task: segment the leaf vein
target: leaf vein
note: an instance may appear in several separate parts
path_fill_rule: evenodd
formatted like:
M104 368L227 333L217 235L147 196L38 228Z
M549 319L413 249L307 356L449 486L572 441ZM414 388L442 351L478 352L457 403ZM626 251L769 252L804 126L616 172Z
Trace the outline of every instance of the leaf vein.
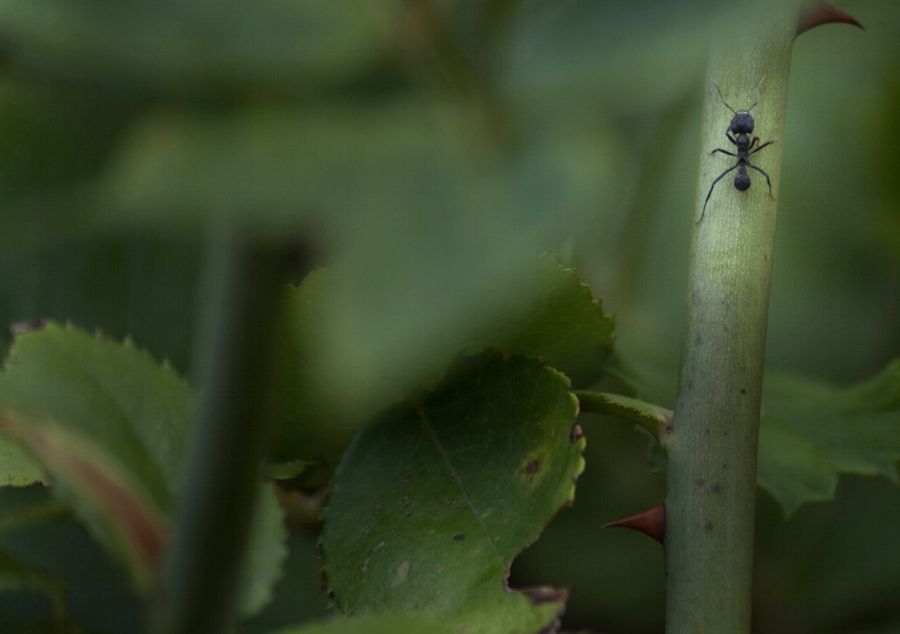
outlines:
M477 524L491 544L499 559L503 562L503 554L499 546L482 520L463 483L461 478L451 462L449 454L437 436L431 423L423 410L420 406L417 411L422 426L432 443L440 455L445 466L450 475L460 492L463 500L473 516Z

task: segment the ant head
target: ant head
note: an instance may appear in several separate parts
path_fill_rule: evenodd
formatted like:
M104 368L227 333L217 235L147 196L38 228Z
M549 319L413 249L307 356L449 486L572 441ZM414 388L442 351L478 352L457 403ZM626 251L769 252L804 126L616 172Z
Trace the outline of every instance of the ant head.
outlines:
M730 124L729 129L733 134L752 133L755 125L755 122L750 112L758 103L758 99L747 110L735 110L726 102L718 85L714 81L713 83L724 106L734 114ZM761 78L760 85L763 82ZM759 85L756 90L759 91Z
M729 128L733 134L752 133L754 129L755 123L754 119L749 111L736 111L731 121Z

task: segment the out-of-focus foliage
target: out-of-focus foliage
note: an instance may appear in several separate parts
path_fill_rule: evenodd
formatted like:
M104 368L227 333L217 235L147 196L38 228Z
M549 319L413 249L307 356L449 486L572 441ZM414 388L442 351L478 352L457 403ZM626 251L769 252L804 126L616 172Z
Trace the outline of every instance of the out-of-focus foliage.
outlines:
M63 0L20 2L0 1L0 205L0 319L4 324L51 317L134 339L183 371L191 370L199 255L208 226L228 217L256 235L304 245L304 257L344 272L348 281L327 343L333 367L345 371L347 400L383 383L375 370L386 365L417 377L424 343L465 339L472 323L503 319L505 308L521 301L516 268L540 251L551 250L576 267L617 318L618 348L653 402L670 407L682 328L688 242L697 160L697 114L708 34L738 29L766 9L768 2L625 2L614 0L426 0L353 3L329 1L236 3ZM877 0L845 0L839 3L869 28L824 27L803 35L796 46L786 135L768 355L771 367L852 384L875 373L900 351L900 210L896 149L900 143L900 7ZM900 555L891 522L898 494L878 481L841 483L835 505L804 507L786 524L766 500L760 513L757 618L762 631L857 631L898 626L900 614L889 600L900 591ZM644 440L609 424L585 424L590 441L577 501L515 569L514 583L546 582L573 587L566 627L627 632L660 631L661 555L656 545L629 534L597 531L601 523L660 501L660 477L646 472ZM46 568L69 565L66 588L77 622L96 630L136 631L128 599L115 600L107 621L89 620L100 587L123 593L123 583L79 585L78 566L113 573L73 521L16 534L15 560ZM300 619L319 613L312 546L294 535L291 555L305 563L281 585L309 593L295 601ZM278 588L269 623L282 626ZM56 549L35 546L51 532Z
M310 273L299 287L288 289L279 332L279 361L273 380L273 451L287 460L301 456L333 469L343 448L360 426L378 411L412 392L435 384L456 356L489 348L512 354L524 354L542 359L581 386L601 377L613 345L613 322L574 272L561 266L548 256L526 260L510 278L510 287L495 291L515 299L498 306L500 310L475 313L468 318L465 330L448 333L423 341L419 348L411 350L406 363L400 363L395 355L373 358L365 373L371 377L367 391L347 393L346 372L333 361L332 335L342 332L340 307L347 280L339 270L320 270ZM380 335L373 330L368 336L376 338Z
M188 432L194 394L172 368L159 365L146 353L127 342L123 344L51 323L39 330L18 335L0 377L0 425L4 446L13 439L26 448L52 477L51 492L67 502L101 545L128 570L138 592L149 596L154 591L182 474L183 448ZM241 581L240 612L249 616L271 599L271 589L280 575L286 537L281 510L271 491L266 491L257 506L248 549L246 576ZM0 464L0 470L11 471L23 462L9 446L13 464Z
M3 558L16 561L20 568L27 567L31 581L10 583L9 576L0 595L0 627L3 631L26 632L32 627L39 632L58 632L61 624L60 615L67 623L76 623L87 632L110 632L139 631L142 626L142 610L130 584L124 583L120 570L105 557L101 546L90 536L81 523L75 521L66 506L53 498L43 486L20 488L0 487L0 552ZM52 580L49 587L34 583L34 579ZM56 591L63 595L61 603L53 595Z
M828 499L833 496L840 474L880 475L896 482L898 478L897 464L900 459L900 362L895 361L877 377L863 384L846 389L798 380L770 380L764 396L759 453L759 480L784 506L788 515L806 501Z

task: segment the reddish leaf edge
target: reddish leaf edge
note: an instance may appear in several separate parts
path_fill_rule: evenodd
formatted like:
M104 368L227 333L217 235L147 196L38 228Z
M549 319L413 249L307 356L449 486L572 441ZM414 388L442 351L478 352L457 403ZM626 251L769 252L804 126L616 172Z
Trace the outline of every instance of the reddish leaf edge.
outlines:
M131 568L136 586L144 593L151 592L169 536L169 528L163 516L140 491L137 485L111 463L97 463L103 456L88 442L54 425L36 425L23 422L13 413L0 410L0 431L18 441L40 460L48 471L62 470L79 485L93 504L102 509L120 537L131 560Z

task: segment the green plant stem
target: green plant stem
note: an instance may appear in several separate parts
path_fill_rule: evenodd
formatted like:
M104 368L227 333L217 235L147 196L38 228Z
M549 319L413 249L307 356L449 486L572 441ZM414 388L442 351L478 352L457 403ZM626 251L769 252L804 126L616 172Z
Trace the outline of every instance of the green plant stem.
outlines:
M273 322L280 288L279 259L274 251L230 234L216 241L208 264L207 279L210 290L207 305L208 316L204 328L203 381L197 424L188 447L187 464L173 539L165 572L160 630L169 634L215 634L229 630L234 616L247 537L254 508L264 441L263 421Z
M727 31L711 49L704 103L701 164L695 211L691 222L694 228L689 279L689 315L672 428L663 440L668 456L665 547L667 562L667 596L666 619L668 634L747 634L750 630L757 449L765 343L777 202L769 196L765 178L751 169L752 187L744 192L737 191L728 176L717 184L701 224L696 223L712 180L737 160L721 154L709 155L711 148L722 147L734 151L724 134L732 115L721 102L712 82L716 82L734 110L746 109L759 99L752 112L761 141L780 140L750 158L771 175L775 197L781 182L781 142L786 111L789 64L798 8L786 6Z

